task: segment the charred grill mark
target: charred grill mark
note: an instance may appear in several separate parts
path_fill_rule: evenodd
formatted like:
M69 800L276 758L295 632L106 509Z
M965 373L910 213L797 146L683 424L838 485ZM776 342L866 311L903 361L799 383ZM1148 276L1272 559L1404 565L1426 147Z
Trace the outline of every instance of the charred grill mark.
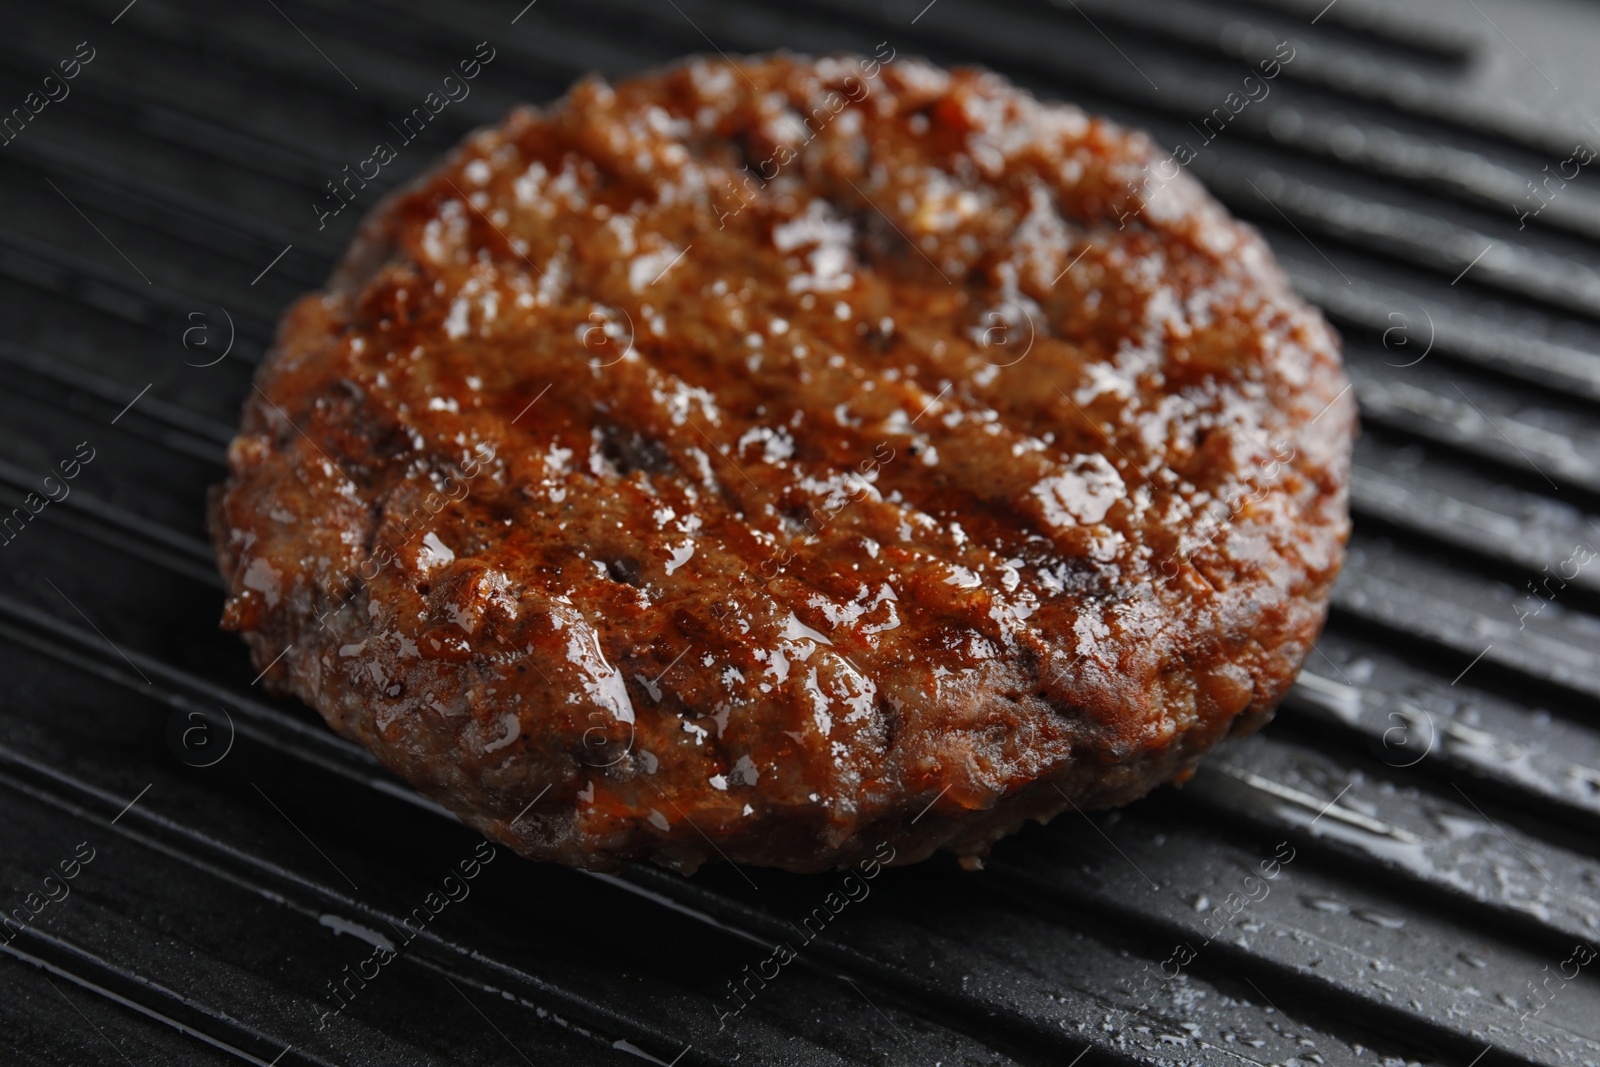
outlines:
M658 475L676 468L667 446L657 438L647 436L636 429L626 429L614 423L606 423L601 426L601 453L624 477L638 470Z
M631 586L638 586L640 581L641 566L638 560L630 557L626 557L606 561L605 566L608 577L614 582Z

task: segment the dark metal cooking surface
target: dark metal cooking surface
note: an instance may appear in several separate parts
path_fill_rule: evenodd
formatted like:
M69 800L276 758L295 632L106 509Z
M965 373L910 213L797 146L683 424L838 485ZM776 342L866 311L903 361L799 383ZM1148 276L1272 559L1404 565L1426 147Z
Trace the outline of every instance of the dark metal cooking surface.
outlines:
M0 503L0 795L0 1063L344 1064L1157 1063L1564 1065L1600 1063L1600 561L1600 185L1590 173L1600 96L1588 52L1600 41L1600 9L1576 1L1302 0L808 0L783 6L691 0L270 0L211 6L172 0L7 2L0 58ZM1000 844L985 873L965 874L943 859L881 875L807 943L802 924L842 880L712 868L691 879L640 867L614 878L525 863L503 851L474 869L475 838L293 702L266 698L238 640L215 629L221 593L203 537L202 503L279 310L322 280L378 188L319 230L313 202L483 40L496 50L485 72L383 171L387 189L519 100L548 101L590 69L615 77L695 51L875 49L990 65L1046 96L1059 96L1200 149L1191 167L1235 212L1261 226L1298 284L1343 330L1364 424L1352 497L1358 525L1330 627L1274 726L1217 752L1193 782L1111 814L1062 818ZM1265 96L1238 103L1251 64L1285 44L1294 54ZM792 963L769 963L778 941L800 946Z

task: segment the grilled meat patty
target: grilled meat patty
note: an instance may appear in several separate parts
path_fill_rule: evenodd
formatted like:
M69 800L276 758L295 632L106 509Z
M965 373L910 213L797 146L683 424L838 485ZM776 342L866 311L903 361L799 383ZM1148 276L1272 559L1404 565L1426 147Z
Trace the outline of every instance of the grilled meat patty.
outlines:
M242 633L271 687L296 694L431 798L523 855L602 870L644 858L688 872L715 858L811 872L886 853L905 863L945 847L971 863L1028 819L1121 804L1188 773L1210 745L1268 719L1318 634L1348 528L1346 486L1355 415L1331 328L1292 293L1256 232L1234 221L1144 135L1027 95L990 72L940 69L884 48L877 57L701 59L617 85L587 79L549 109L521 108L375 210L329 286L292 307L249 398L212 511L212 533L229 594L223 625Z

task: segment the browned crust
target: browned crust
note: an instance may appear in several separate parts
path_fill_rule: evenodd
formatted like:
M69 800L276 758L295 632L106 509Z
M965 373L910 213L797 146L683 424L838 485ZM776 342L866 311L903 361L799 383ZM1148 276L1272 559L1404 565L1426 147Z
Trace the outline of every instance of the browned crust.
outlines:
M297 694L423 792L525 855L603 870L644 858L687 871L718 857L803 871L851 863L889 840L903 863L942 847L975 858L1027 819L1124 803L1188 771L1214 742L1266 722L1319 632L1348 529L1345 492L1355 417L1331 329L1292 293L1255 232L1233 221L1183 172L1168 181L1148 140L1061 105L1042 105L984 71L945 72L903 57L888 62L779 58L699 61L612 88L591 80L547 111L520 110L375 210L327 293L305 297L286 316L230 451L229 483L212 497L211 531L230 596L224 624L241 632L272 687ZM585 330L601 319L630 322L631 354ZM789 146L773 184L733 183L742 164L760 171ZM1013 363L1027 319L1032 347Z

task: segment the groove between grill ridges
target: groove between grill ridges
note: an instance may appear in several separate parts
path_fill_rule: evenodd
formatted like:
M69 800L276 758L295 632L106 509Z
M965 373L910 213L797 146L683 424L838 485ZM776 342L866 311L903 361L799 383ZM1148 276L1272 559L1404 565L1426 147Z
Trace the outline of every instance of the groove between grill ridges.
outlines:
M1473 288L1489 288L1554 306L1575 315L1593 319L1600 301L1600 271L1557 255L1493 239L1477 230L1393 204L1360 198L1271 170L1248 168L1230 162L1208 167L1196 160L1195 171L1218 198L1236 212L1275 224L1273 213L1262 208L1262 197L1301 227L1325 238L1332 238L1369 252L1434 272L1439 280L1473 271Z
M1314 30L1310 19L1320 11L1314 2L1298 12L1285 3L1241 3L1220 0L1180 3L1146 0L1127 2L1088 0L1080 5L1089 14L1103 16L1106 23L1146 40L1181 47L1207 47L1228 55L1227 45L1215 32L1219 24L1239 21L1252 28L1291 29L1327 37L1331 50L1355 54L1358 59L1376 55L1397 65L1408 63L1459 73L1476 57L1478 40L1464 30L1455 33L1432 26L1399 6L1364 17L1357 13L1331 10ZM1047 0L1064 16L1075 14L1068 0ZM1021 11L1030 5L1011 0L1005 5Z
M112 531L147 540L155 546L171 549L181 554L186 560L214 565L214 554L210 545L200 538L179 531L112 504L79 488L61 502L64 506L78 509L84 516L109 527ZM32 473L0 458L0 481L17 488L30 488L35 478Z
M1312 959L1296 961L1280 939L1244 939L1244 944L1211 944L1206 950L1227 956L1221 966L1265 968L1257 974L1273 992L1316 1004L1337 1017L1360 1020L1373 1030L1392 1033L1436 1051L1444 1062L1466 1063L1491 1045L1497 1055L1526 1062L1544 1052L1541 1062L1560 1063L1567 1050L1552 1052L1549 1043L1574 1040L1599 1049L1600 1040L1551 1025L1533 1034L1498 1033L1492 1043L1483 1033L1484 1019L1449 1018L1460 1002L1444 982L1434 983L1410 968L1421 964L1393 954L1408 973L1396 977L1399 984L1385 997L1329 976L1338 947L1291 925L1284 934L1302 936ZM1181 944L1194 937L1198 917L1173 908L1154 909L1137 902L1142 886L1123 866L1107 865L1104 887L1085 888L1074 877L1075 872L1057 858L1040 873L1002 858L991 865L1047 899L1055 899L1062 911L1089 910L1103 921L1141 929L1144 937ZM1346 975L1351 976L1359 961L1389 963L1393 949L1367 945L1372 951L1355 950L1343 963ZM1427 944L1432 957L1447 953L1446 944L1462 945L1471 928L1461 926L1461 940L1450 942L1447 934ZM1339 892L1319 891L1320 898L1337 902ZM1295 862L1315 862L1302 853ZM1533 1041L1545 1042L1545 1049L1536 1050Z
M91 258L10 229L0 229L0 272L9 274L17 281L53 291L72 300L108 311L136 325L164 334L184 321L184 315L199 303L194 297L152 280L142 287L131 280L131 276ZM235 321L242 346L237 349L242 358L248 351L258 359L273 335L272 323L241 311ZM55 285L43 285L31 267L48 266L55 274ZM113 297L120 307L107 307L106 298Z
M0 593L0 624L12 641L81 666L93 665L100 676L141 693L153 694L180 710L196 710L224 702L261 726L264 737L271 735L273 745L292 751L298 758L348 774L352 765L368 767L363 781L384 773L367 750L334 734L321 724L299 720L232 688L226 688L133 650L128 661L136 670L150 672L165 683L161 688L122 672L108 657L98 635ZM2 621L9 616L11 626Z
M0 338L0 361L18 370L37 375L67 390L86 395L102 403L105 413L121 412L133 395L128 386L105 378L81 364L75 365ZM224 461L224 451L235 435L233 427L204 415L196 414L184 407L163 400L158 396L140 397L137 417L148 418L178 432L197 438L212 450L201 455L220 464Z
M349 146L318 144L285 131L270 133L254 129L241 144L237 116L204 111L206 104L189 98L147 104L87 79L76 84L75 91L93 99L98 108L143 131L171 139L179 131L201 140L192 145L176 139L175 146L199 150L225 163L239 164L238 153L243 146L256 162L269 166L275 160L288 165L306 187L316 190L349 160ZM349 110L363 111L375 134L395 114L419 105L426 88L403 87L388 78L387 71L407 63L417 74L435 69L385 54L382 62L372 64L384 84L368 84L358 96L315 55L304 62L297 47L263 52L258 41L236 42L230 75L267 93L290 84L310 103L326 107L330 99L339 101ZM196 21L193 30L179 41L168 40L136 19L130 19L124 30L166 50L185 66L195 53L207 50L218 32L217 24ZM573 77L546 80L537 67L523 70L523 83L554 96L565 89ZM363 41L382 33L383 21L374 19L354 40ZM261 21L274 32L281 26L288 35L294 32L268 10ZM0 44L0 57L23 44L5 41ZM449 126L458 122L456 115L443 115L440 125ZM423 131L424 140L437 137L434 125ZM170 129L160 121L166 115L180 125ZM446 69L461 57L451 54L443 61ZM188 14L175 17L187 23Z
M1455 694L1442 677L1423 682L1426 698L1382 692L1305 670L1277 714L1302 733L1347 744L1364 738L1368 751L1391 768L1386 773L1397 776L1402 772L1433 776L1436 782L1465 782L1502 805L1525 805L1535 796L1543 815L1582 834L1600 831L1600 763L1593 737L1572 738L1582 725L1564 722L1559 730L1576 754L1570 759L1563 749L1540 746L1551 727L1540 728L1539 712L1478 690ZM1352 645L1355 636L1336 628L1324 634L1319 644L1335 649ZM1563 776L1588 781L1585 791L1563 789L1558 783ZM1464 721L1474 713L1481 715L1486 707L1495 720L1489 725ZM1449 695L1460 703L1448 710L1438 705ZM1328 664L1317 664L1334 676Z
M1455 492L1439 490L1429 479L1396 477L1357 462L1352 472L1352 512L1359 518L1377 520L1440 544L1469 553L1500 568L1535 576L1561 563L1579 539L1600 541L1600 532L1591 525L1560 526L1516 517L1482 507L1477 500ZM1576 554L1569 557L1575 572L1561 580L1578 589L1600 595L1600 571L1577 568ZM1463 521L1462 514L1471 512L1473 521Z
M1206 762L1183 790L1182 805L1210 806L1226 820L1242 819L1274 834L1287 833L1301 841L1315 841L1324 860L1330 853L1388 873L1411 892L1430 895L1439 905L1458 908L1470 916L1464 927L1495 930L1507 939L1540 944L1553 953L1594 935L1590 919L1600 901L1583 887L1594 884L1600 861L1563 843L1553 843L1505 820L1503 811L1488 797L1474 795L1452 780L1446 785L1398 774L1387 766L1369 774L1353 754L1323 752L1308 740L1256 739L1224 749ZM1488 842L1482 853L1460 850L1453 833L1474 834ZM1485 804L1502 817L1486 814ZM1318 791L1306 792L1313 779Z
M211 1014L198 1026L196 1020L186 1022L151 1005L152 993L162 994L168 1005L167 1010L193 1016L182 1008L192 1008L193 1001L96 960L89 966L86 953L62 939L31 931L33 938L45 940L55 960L27 952L10 943L0 945L0 952L17 961L50 973L84 990L202 1042L235 1058L262 1067L292 1067L296 1064L311 1064L315 1067L336 1067L328 1061L303 1055L269 1062L218 1036L218 1031L229 1032L239 1042L241 1029L222 1013ZM112 989L110 985L122 986L123 992ZM247 1038L239 1044L254 1044Z
M1600 693L1600 665L1595 664L1591 648L1579 640L1553 636L1562 625L1559 619L1524 632L1516 623L1511 601L1506 601L1504 619L1483 612L1487 603L1483 586L1445 593L1429 582L1427 561L1416 553L1394 553L1379 566L1364 567L1361 560L1347 566L1334 595L1332 608L1415 641L1420 641L1470 657L1479 654L1492 665L1580 697L1591 704ZM1585 624L1593 625L1593 617L1586 617Z
M204 247L248 265L262 264L288 245L305 243L303 236L262 217L223 210L203 201L169 194L164 188L130 180L128 174L102 162L99 158L72 149L51 140L18 138L6 145L13 160L23 168L49 175L92 217L102 210L124 221L173 236L203 235ZM291 252L273 267L277 275L288 275L309 289L323 283L331 258Z
M1514 433L1543 436L1550 432L1498 410L1489 416L1471 395L1452 395L1402 381L1385 382L1352 374L1364 424L1390 430L1401 436L1442 447L1462 459L1487 460L1504 484L1570 501L1574 497L1591 508L1600 493L1600 470L1569 442L1553 455L1502 436L1508 425ZM1503 395L1492 398L1490 403L1504 399ZM1530 462L1530 452L1540 458Z
M1317 263L1292 248L1277 248L1275 254L1302 296L1320 308L1333 324L1368 332L1395 339L1386 351L1386 362L1398 369L1437 350L1464 365L1502 374L1546 390L1560 390L1588 401L1600 400L1600 352L1532 335L1526 324L1519 328L1479 313L1465 296L1448 287L1415 285L1415 279L1397 283L1385 273L1378 283L1356 278L1349 285L1324 263ZM1571 324L1573 320L1540 314L1541 320Z

